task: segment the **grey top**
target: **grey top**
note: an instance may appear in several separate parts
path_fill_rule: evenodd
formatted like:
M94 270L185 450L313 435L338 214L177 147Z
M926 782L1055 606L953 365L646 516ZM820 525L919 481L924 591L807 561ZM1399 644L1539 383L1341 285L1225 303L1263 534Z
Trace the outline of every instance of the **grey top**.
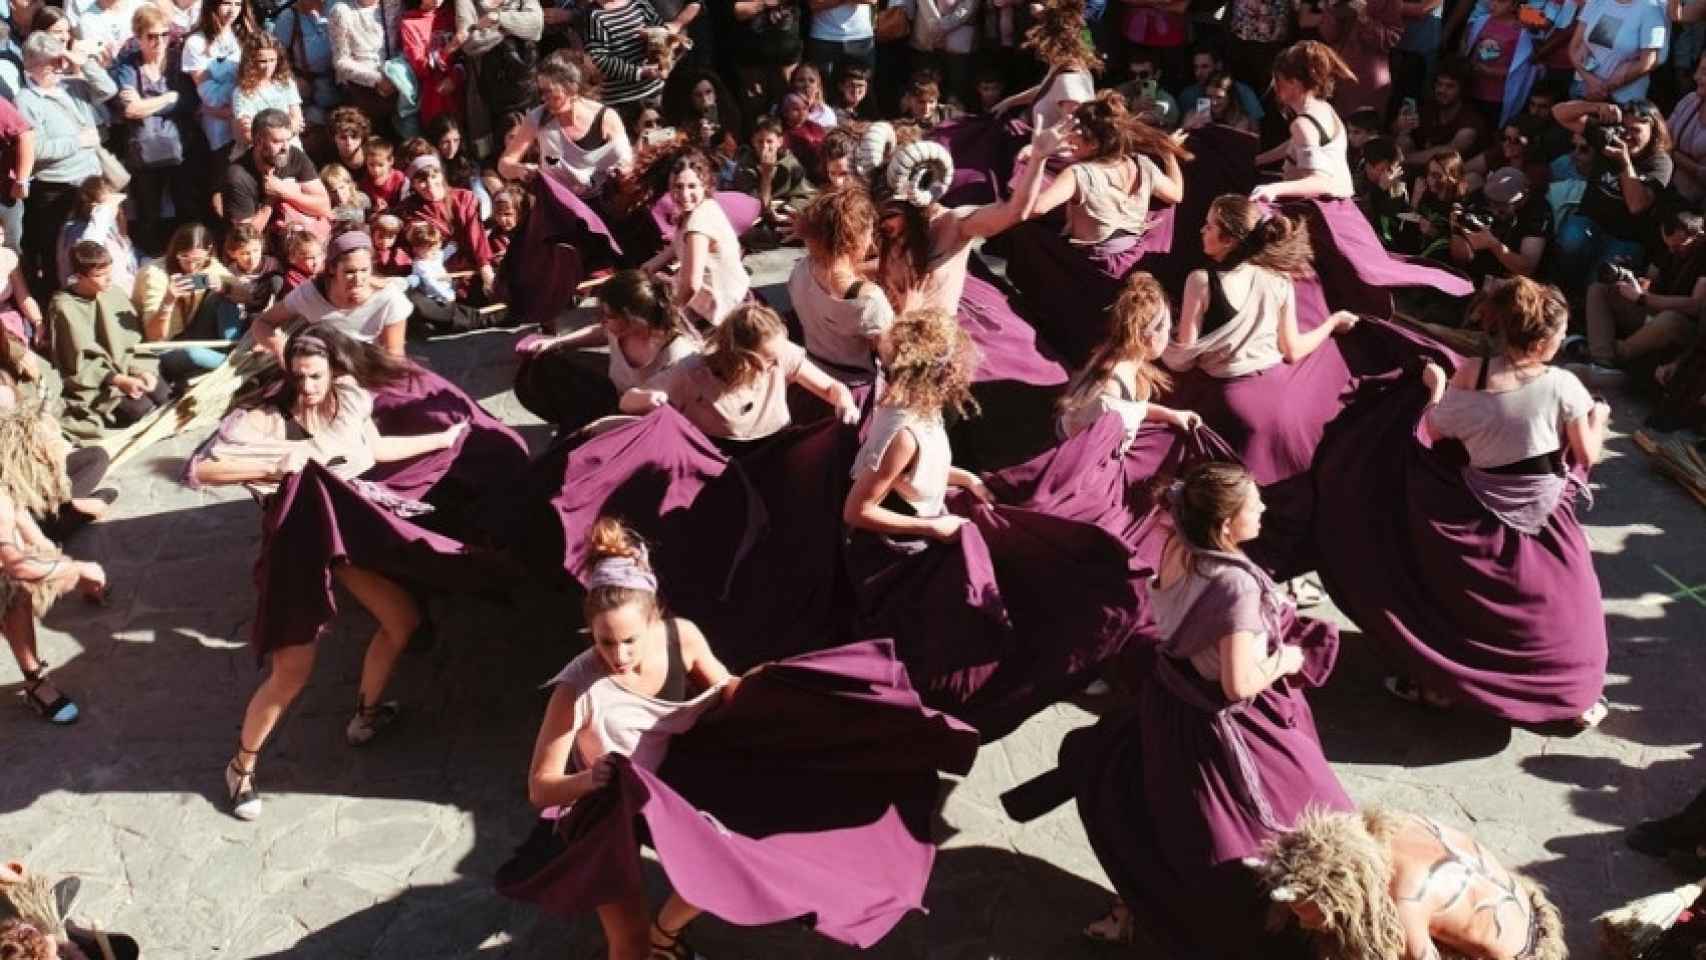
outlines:
M16 106L35 131L35 164L32 177L43 182L74 185L101 173L101 166L95 147L79 145L78 137L83 130L97 128L102 121L98 105L116 95L117 85L111 76L93 57L84 63L81 78L63 77L55 88L43 88L26 79L18 94Z
M1460 440L1468 451L1472 467L1483 469L1499 467L1562 449L1566 424L1585 415L1594 404L1590 394L1575 375L1556 367L1549 367L1533 379L1512 390L1494 392L1448 388L1440 403L1428 415L1435 434Z

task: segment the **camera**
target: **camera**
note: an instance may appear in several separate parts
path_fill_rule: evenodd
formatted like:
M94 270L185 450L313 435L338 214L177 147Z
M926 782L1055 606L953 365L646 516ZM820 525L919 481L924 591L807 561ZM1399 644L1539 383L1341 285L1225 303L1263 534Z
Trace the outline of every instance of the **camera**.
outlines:
M1630 266L1628 261L1620 258L1602 263L1598 266L1596 277L1598 282L1605 285L1614 285L1625 282L1633 284L1638 284L1638 278Z
M1481 213L1464 211L1459 213L1457 221L1460 230L1467 232L1475 232L1487 230L1491 225L1488 219Z
M1589 119L1584 122L1583 133L1584 140L1597 156L1602 154L1605 149L1623 145L1620 135L1615 128L1597 119Z

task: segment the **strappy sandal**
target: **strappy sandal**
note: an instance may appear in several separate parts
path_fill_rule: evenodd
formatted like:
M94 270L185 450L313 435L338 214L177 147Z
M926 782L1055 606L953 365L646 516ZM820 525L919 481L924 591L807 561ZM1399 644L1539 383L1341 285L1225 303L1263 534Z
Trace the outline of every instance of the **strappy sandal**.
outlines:
M367 706L358 699L358 708L346 728L346 741L352 746L362 746L370 742L383 730L395 723L400 715L400 705L394 701L389 701Z
M684 927L671 932L665 929L655 921L652 925L651 949L647 960L704 960L682 937ZM662 944L657 942L661 938L668 942Z
M236 757L228 763L225 776L232 815L241 820L250 821L258 819L263 809L262 799L255 786L253 760L246 767L238 765ZM238 756L258 757L258 751L248 750L239 746Z
M1134 944L1136 939L1135 921L1129 908L1119 899L1112 902L1108 911L1102 918L1086 926L1082 932L1084 937L1093 942L1113 945L1128 946Z
M41 697L39 691L47 682L45 674L51 664L41 660L34 671L23 671L24 683L23 696L42 718L55 725L69 725L75 723L80 715L78 705L61 690L56 700L48 701Z

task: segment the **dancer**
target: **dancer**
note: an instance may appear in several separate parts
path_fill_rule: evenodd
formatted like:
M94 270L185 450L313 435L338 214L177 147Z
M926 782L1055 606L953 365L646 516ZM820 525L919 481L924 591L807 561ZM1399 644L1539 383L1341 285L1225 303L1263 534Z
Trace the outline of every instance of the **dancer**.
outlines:
M453 447L467 428L462 424L422 436L381 436L373 421L371 389L396 385L413 375L410 367L376 346L351 341L327 323L307 327L290 337L283 348L284 384L275 394L258 399L254 405L233 412L191 463L188 476L192 486L245 484L264 502L287 478L312 460L342 478L358 478L375 464L401 461ZM350 745L364 745L398 717L398 704L381 700L392 668L422 619L417 603L402 586L385 576L349 563L334 557L331 573L380 623L364 659L356 710L344 732ZM247 706L236 753L226 769L226 783L233 814L251 821L263 812L254 778L258 756L286 708L297 698L309 676L317 653L318 632L271 638L260 636L257 657L272 659L270 672ZM358 488L385 507L406 517L424 512L424 505L393 496L375 485Z
M328 244L325 272L312 282L301 284L254 320L253 333L255 343L281 358L288 331L296 323L325 323L342 334L364 342L375 342L395 358L404 357L407 321L412 309L406 295L406 284L399 279L376 276L373 266L373 245L368 233L357 230L340 234Z
M1430 960L1448 954L1478 960L1563 960L1567 955L1560 913L1537 884L1507 869L1469 834L1420 815L1376 807L1357 812L1309 811L1288 831L1266 843L1258 868L1273 901L1286 907L1300 926L1321 940L1325 955Z
M644 388L628 392L620 401L623 413L643 414L669 403L725 450L736 451L776 434L791 422L786 396L789 384L797 384L831 406L842 423L853 424L859 420L859 410L850 390L807 359L805 350L789 341L783 320L766 305L748 302L735 309L711 336L706 353L689 356L668 369Z
M621 397L640 389L686 358L701 352L702 340L672 299L669 281L634 270L622 270L599 287L600 322L568 334L527 338L517 348L523 360L516 376L517 397L523 406L567 434L598 418L616 412ZM608 347L608 358L586 349L601 345Z
M1332 48L1318 41L1305 41L1287 48L1272 64L1274 92L1281 104L1293 114L1288 141L1257 156L1258 167L1284 160L1281 182L1259 185L1250 196L1259 201L1323 197L1343 199L1355 195L1348 162L1348 135L1344 124L1330 102L1337 81L1356 81L1356 76Z
M1085 356L1105 333L1105 307L1116 297L1120 282L1146 254L1165 251L1171 239L1170 227L1151 237L1161 227L1149 211L1152 201L1174 204L1184 198L1184 181L1179 161L1190 158L1178 139L1152 127L1130 113L1118 95L1106 92L1073 110L1070 124L1037 131L1029 164L1015 190L1022 219L1035 220L1064 207L1064 228L1039 221L1016 232L1010 263L1010 279L1036 307L1044 338L1074 361ZM1044 160L1058 152L1071 165L1045 187L1041 185Z
M672 241L643 267L649 273L658 273L673 263L680 263L674 278L674 297L701 327L717 327L746 297L752 280L741 261L740 240L722 205L714 199L717 178L709 158L695 149L676 158L668 168L669 194L674 203L677 217Z
M616 520L603 517L589 532L583 613L594 643L551 681L553 691L535 745L528 784L529 801L548 815L562 816L570 806L610 784L615 770L608 757L623 755L635 765L654 772L662 765L671 737L686 732L706 713L733 698L740 684L714 655L704 634L691 621L666 616L658 601L658 585L642 543ZM697 956L682 939L683 929L701 912L674 892L648 925L645 895L625 897L597 908L612 960L643 957L686 958Z
M845 502L843 517L849 528L899 539L953 542L968 519L947 511L946 499L950 488L963 489L985 503L992 499L981 477L954 466L943 414L962 416L977 410L969 391L976 350L948 313L920 310L901 317L879 339L879 353L885 374L884 388L853 469L854 482Z
M23 691L27 703L46 721L60 726L74 723L81 713L77 704L45 677L49 665L38 657L36 624L58 597L76 589L93 602L105 602L108 578L100 565L70 558L46 536L31 515L54 516L72 495L62 466L68 449L54 422L33 405L0 410L0 558L0 626L25 682Z
M1061 749L1061 771L1007 794L1009 809L1022 818L1043 812L1028 805L1038 798L1058 803L1073 793L1093 848L1120 897L1108 915L1084 931L1093 940L1133 943L1140 922L1166 955L1212 958L1281 955L1265 932L1266 898L1244 860L1258 853L1264 843L1294 826L1308 808L1354 809L1322 754L1304 687L1324 683L1337 651L1337 630L1327 623L1299 621L1271 579L1239 549L1260 531L1263 501L1249 472L1231 463L1204 463L1189 469L1172 493L1174 528L1150 591L1157 628L1164 639L1141 675L1135 707L1068 735ZM1025 794L1046 784L1052 793Z
M1132 273L1110 311L1111 319L1109 337L1093 352L1087 364L1072 378L1059 402L1057 432L1064 441L1092 427L1106 413L1119 417L1124 437L1118 451L1121 457L1129 450L1144 421L1157 421L1187 433L1202 425L1202 416L1187 410L1176 410L1150 401L1152 397L1167 390L1171 382L1166 373L1155 365L1168 345L1171 317L1167 297L1160 284L1147 272Z
M1333 598L1396 668L1386 688L1404 700L1470 706L1513 722L1597 724L1606 714L1603 691L1608 650L1600 586L1574 504L1606 439L1610 410L1567 371L1547 365L1564 337L1569 312L1561 293L1525 278L1516 278L1488 295L1471 319L1493 333L1497 348L1464 363L1449 378L1437 361L1424 368L1425 390L1411 377L1404 401L1373 407L1322 445L1315 474L1321 501L1335 504L1334 516L1317 518L1321 576ZM1345 503L1351 491L1387 490L1379 506ZM1416 441L1417 420L1432 449Z
M802 210L796 223L796 232L805 242L807 255L795 264L788 281L789 298L799 322L808 356L826 372L851 386L869 385L877 378L876 342L893 321L895 313L881 286L864 278L863 265L872 243L877 214L869 193L862 185L853 184L819 194Z

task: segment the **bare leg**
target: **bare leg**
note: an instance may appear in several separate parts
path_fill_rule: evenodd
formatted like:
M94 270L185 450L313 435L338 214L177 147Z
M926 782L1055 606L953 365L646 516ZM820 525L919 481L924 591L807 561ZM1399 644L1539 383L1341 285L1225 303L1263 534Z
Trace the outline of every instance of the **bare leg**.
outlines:
M648 906L642 895L623 899L597 907L597 913L607 941L610 960L646 960L650 953Z
M371 706L380 702L395 663L420 622L419 609L412 597L394 581L372 571L348 565L335 567L334 575L380 623L367 649L360 681L361 705Z
M253 771L255 756L270 737L282 714L299 695L311 673L317 650L317 642L280 648L272 653L268 676L252 696L246 709L240 736L239 750L243 752L236 758L238 767Z
M650 934L652 944L663 947L672 947L679 938L684 928L703 912L700 909L686 902L678 893L672 892L657 914L654 928Z
M45 665L39 660L36 648L37 640L33 606L29 595L20 590L15 596L12 604L0 619L0 632L4 632L8 644L21 672L28 678L39 674ZM29 696L38 705L55 703L64 693L47 680L43 679L26 688Z

